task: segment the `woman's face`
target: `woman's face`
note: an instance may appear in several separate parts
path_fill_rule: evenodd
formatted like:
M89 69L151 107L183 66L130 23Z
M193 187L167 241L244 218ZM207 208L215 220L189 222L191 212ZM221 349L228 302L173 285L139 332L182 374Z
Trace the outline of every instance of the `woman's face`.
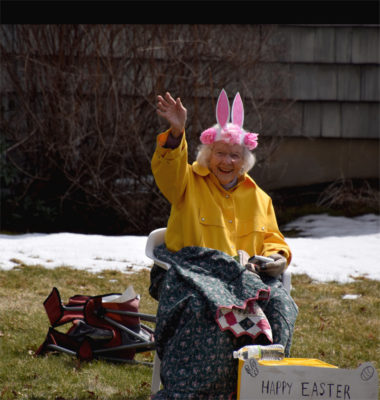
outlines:
M243 165L243 150L242 146L237 144L231 145L226 143L222 141L218 141L213 144L213 146L209 163L209 167L210 171L214 174L222 185L226 185L230 183L241 174L241 172Z

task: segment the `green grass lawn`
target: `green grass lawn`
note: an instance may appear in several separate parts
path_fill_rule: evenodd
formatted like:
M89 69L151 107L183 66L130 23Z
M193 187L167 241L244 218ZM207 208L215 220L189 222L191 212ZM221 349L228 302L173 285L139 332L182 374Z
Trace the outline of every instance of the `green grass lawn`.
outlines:
M67 400L81 399L130 400L149 400L152 368L144 365L115 364L102 361L80 362L73 357L63 354L51 354L37 358L34 353L46 337L49 323L42 303L55 285L58 289L64 302L77 293L93 295L124 291L131 284L141 296L140 311L151 314L156 312L157 302L148 296L149 270L129 275L114 271L107 271L97 274L66 268L49 269L19 265L12 270L0 272L0 399L44 399ZM380 324L380 282L363 279L348 284L326 283L314 283L305 275L292 276L293 296L300 309L293 340L292 357L305 357L316 358L343 368L355 368L365 361L372 361L380 371L380 344L379 340ZM139 354L136 358L143 361L153 361L153 352ZM344 294L359 294L359 298L355 300L342 300Z

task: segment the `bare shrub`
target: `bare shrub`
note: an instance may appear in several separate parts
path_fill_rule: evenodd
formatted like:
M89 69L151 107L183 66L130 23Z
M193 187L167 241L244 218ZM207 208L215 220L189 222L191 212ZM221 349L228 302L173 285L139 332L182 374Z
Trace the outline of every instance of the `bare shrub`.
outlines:
M264 145L257 156L273 147L273 142L264 139L283 134L288 104L284 99L284 82L286 78L274 60L281 47L275 39L276 27L267 25L17 25L3 25L0 32L2 77L1 86L1 132L4 137L1 158L17 172L17 181L12 182L11 203L20 205L29 198L52 202L56 210L55 215L64 215L69 230L76 223L68 224L72 207L87 215L89 220L95 218L100 209L112 216L119 226L107 230L108 233L146 234L149 230L166 224L169 206L156 187L151 175L150 161L155 146L156 134L166 128L164 122L158 119L155 110L156 96L168 90L175 96L181 97L189 112L187 135L190 146L190 161L194 160L200 132L215 123L214 113L216 98L223 86L232 97L239 90L245 100L246 116L245 127L261 133Z
M380 195L379 188L375 187L365 180L340 179L327 186L320 195L316 206L328 209L337 209L345 212L347 215L360 213L361 211L379 213L380 211Z

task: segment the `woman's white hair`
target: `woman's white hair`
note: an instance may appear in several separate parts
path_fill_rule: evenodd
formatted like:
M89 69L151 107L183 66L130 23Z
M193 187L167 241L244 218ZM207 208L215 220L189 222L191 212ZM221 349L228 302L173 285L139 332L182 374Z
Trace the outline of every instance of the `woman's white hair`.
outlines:
M204 167L208 168L213 146L213 144L202 144L198 147L198 151L196 159L199 164ZM242 174L247 173L252 169L254 165L256 160L255 155L244 146L243 146L243 161Z

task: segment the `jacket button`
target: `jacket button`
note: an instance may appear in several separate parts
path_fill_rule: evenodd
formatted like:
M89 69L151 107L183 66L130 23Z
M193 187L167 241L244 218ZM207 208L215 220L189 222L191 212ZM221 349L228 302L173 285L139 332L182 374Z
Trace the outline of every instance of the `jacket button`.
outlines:
M261 229L263 232L265 229L264 225Z

